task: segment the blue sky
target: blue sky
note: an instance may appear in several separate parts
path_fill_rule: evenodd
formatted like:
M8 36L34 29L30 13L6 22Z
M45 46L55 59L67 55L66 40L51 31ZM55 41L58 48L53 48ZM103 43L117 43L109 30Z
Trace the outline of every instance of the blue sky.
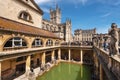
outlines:
M62 22L65 22L66 18L70 18L72 22L72 31L73 33L75 29L90 29L95 28L97 29L97 33L107 33L109 28L110 28L111 24L111 23L115 22L118 26L119 28L120 22L120 0L35 0L36 2L44 12L44 14L43 18L48 19L49 19L49 11L50 7L55 8L55 3L57 3L61 9L62 15Z

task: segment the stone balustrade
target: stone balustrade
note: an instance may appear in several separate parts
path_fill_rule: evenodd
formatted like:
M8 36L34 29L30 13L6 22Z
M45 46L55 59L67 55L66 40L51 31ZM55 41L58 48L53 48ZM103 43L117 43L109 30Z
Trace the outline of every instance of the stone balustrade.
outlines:
M109 52L108 52L103 49L97 48L99 47L94 47L97 51L98 52L98 56L102 59L107 66L110 71L116 76L118 80L120 80L120 56L117 55L109 56Z

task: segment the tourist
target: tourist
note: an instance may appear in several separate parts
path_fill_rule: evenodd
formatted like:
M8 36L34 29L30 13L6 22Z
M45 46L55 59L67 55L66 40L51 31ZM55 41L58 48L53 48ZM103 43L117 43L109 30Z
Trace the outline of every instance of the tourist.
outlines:
M107 43L105 38L103 46L105 51L107 51Z

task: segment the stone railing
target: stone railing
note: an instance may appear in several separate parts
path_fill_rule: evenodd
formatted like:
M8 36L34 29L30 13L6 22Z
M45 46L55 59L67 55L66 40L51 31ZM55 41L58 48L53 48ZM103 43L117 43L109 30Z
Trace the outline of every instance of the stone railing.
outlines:
M73 44L61 44L61 47L66 47L64 46L69 47L80 47L87 46L85 47L89 46L93 46L91 45L85 45Z
M11 51L15 50L26 49L27 47L28 46L25 46L21 47L13 47L15 48L11 47L5 47L4 46L3 51Z
M109 52L104 50L105 49L101 49L97 47L94 47L95 50L97 50L98 58L99 56L101 60L102 58L102 60L105 64L109 70L111 72L115 75L118 80L120 80L120 56L116 55L112 56L109 56Z

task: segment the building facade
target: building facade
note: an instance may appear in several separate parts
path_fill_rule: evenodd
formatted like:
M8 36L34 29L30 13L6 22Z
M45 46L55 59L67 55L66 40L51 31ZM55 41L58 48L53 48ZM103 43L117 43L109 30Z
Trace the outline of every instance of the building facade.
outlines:
M50 31L44 30L42 30L42 18L43 12L37 5L34 1L35 0L3 0L5 1L0 0L0 9L3 10L5 10L0 12L0 80L9 80L7 79L13 80L13 78L18 76L22 73L27 73L32 67L34 68L41 65L45 65L46 62L50 61L55 58L53 57L56 55L58 55L59 47L55 48L55 46L59 46L60 44L63 40ZM51 59L51 55L53 55L52 57ZM58 58L58 57L59 56L55 57Z
M92 29L86 30L78 29L74 31L74 41L83 42L89 41L87 42L92 42L93 35L96 34L96 29Z
M45 30L53 32L55 34L60 38L61 38L67 42L69 42L73 40L72 34L71 30L72 32L72 24L70 19L66 19L66 22L65 23L61 23L61 14L62 16L61 11L60 9L57 5L54 11L54 9L50 9L50 20L43 19L42 22L42 29Z
M90 65L94 66L93 70L90 70L93 72L92 77L94 73L95 75L95 80L109 80L101 76L106 76L105 74L106 70L104 73L102 67L99 61L95 52L93 52L99 48L94 48L95 50L93 50L92 46L82 47L84 46L75 46L77 47L69 46L60 46L61 42L65 41L69 42L71 39L71 20L67 19L65 23L60 23L60 17L58 17L54 19L53 20L51 15L51 19L50 21L42 19L43 12L37 5L34 1L35 0L0 0L0 9L5 11L0 11L0 80L12 80L17 77L23 74L25 75L20 79L17 80L24 80L26 75L29 80L28 76L32 76L29 74L31 69L39 68L46 65L48 62L52 64L53 64L52 61L57 60L57 62L65 61L69 62L73 62L75 61L82 64ZM110 68L111 69L118 74L120 73L120 68L117 67L120 67L115 65L120 65L120 63L116 62L120 60L114 60L115 58L110 57L105 54L100 49L99 54L100 52L106 56L104 61L111 61ZM84 39L87 40L91 40L89 39ZM108 79L111 80L115 80L113 79ZM105 68L108 68L109 64L108 66Z
M38 28L42 28L42 23L41 25L42 19L43 11L40 9L34 1L35 0L5 0L6 2L6 3L1 0L0 1L0 3L2 7L0 7L0 10L5 10L0 12L0 16L4 17L5 18L9 19L22 23L33 26Z

